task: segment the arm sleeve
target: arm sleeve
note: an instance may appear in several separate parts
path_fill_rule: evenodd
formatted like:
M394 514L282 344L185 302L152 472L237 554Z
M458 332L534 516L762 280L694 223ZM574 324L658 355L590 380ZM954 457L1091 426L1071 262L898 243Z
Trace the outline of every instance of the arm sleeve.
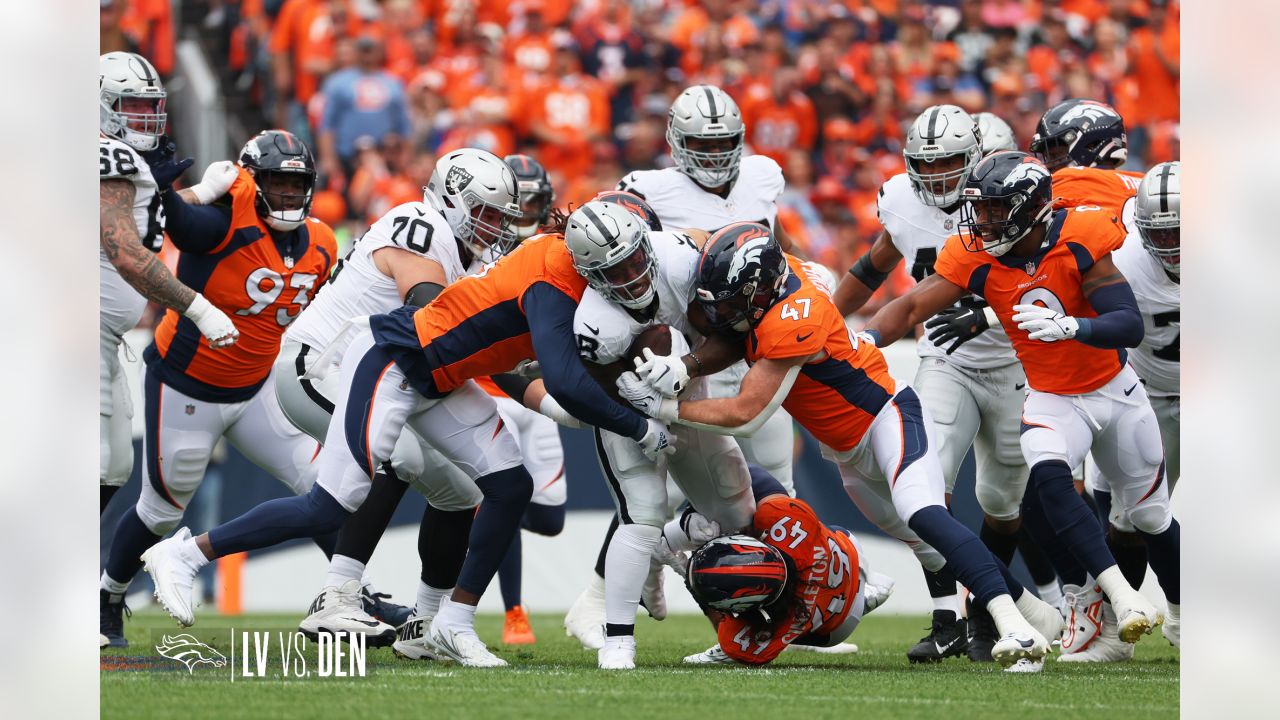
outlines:
M542 369L546 389L567 412L584 422L636 440L643 437L647 429L647 422L641 415L611 399L589 374L578 355L573 326L576 302L562 291L545 282L535 282L525 292L522 303L528 321L534 351Z
M225 206L215 205L203 206L191 205L182 200L178 193L170 190L161 194L166 218L165 229L175 246L184 252L201 253L208 253L221 244L231 229L231 218L229 210Z
M1144 335L1144 326L1136 299L1129 284L1123 282L1101 287L1089 295L1088 302L1099 315L1094 318L1077 318L1079 325L1075 339L1083 343L1096 347L1110 349L1135 347L1139 345Z

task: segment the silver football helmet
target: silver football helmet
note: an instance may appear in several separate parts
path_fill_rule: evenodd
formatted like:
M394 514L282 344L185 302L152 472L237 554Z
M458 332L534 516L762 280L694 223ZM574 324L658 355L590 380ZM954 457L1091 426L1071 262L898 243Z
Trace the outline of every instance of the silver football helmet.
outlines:
M148 151L156 148L166 129L167 115L165 108L167 94L158 73L149 61L137 54L119 51L101 54L99 64L100 86L100 130L103 134L121 141L138 151Z
M1003 119L989 112L981 112L973 115L977 124L981 145L982 152L984 156L993 152L1003 150L1016 151L1017 149L1012 129Z
M745 127L739 108L733 99L720 88L710 85L697 85L685 89L673 103L669 112L666 137L676 167L704 188L718 188L734 181L740 168L745 132Z
M1139 185L1135 199L1134 222L1138 229L1144 248L1170 273L1180 278L1180 161L1158 163L1146 173Z
M510 252L516 246L516 233L512 224L520 216L515 175L502 159L484 150L465 148L448 153L439 159L424 191L424 202L439 210L453 230L455 237L472 251L475 258L492 259Z
M908 132L903 153L908 174L916 195L925 205L941 207L953 206L959 199L968 177L984 154L975 119L957 105L936 105L928 108L915 120ZM935 172L919 167L919 163L933 163L947 158L961 158L964 164L953 170Z
M576 270L585 278L590 286L612 303L635 310L645 309L657 295L653 280L656 274L656 265L650 241L648 227L641 218L618 204L592 200L579 207L569 216L564 237Z

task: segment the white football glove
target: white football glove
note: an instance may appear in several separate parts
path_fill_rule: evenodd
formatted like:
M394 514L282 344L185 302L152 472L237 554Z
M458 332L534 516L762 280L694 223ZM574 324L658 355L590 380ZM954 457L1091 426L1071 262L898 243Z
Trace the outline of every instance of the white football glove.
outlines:
M224 160L211 164L204 173L201 181L190 188L200 205L208 205L218 198L227 193L239 174L237 166L230 161Z
M235 344L239 338L239 333L231 319L223 312L211 304L201 293L196 293L195 298L190 305L183 313L187 318L191 319L213 348L223 348Z
M679 403L676 399L664 396L662 392L641 379L637 374L629 371L621 373L615 382L620 396L645 415L667 422L672 422L678 417Z
M685 532L696 546L700 546L723 534L721 528L717 522L697 512L690 512L683 518L682 525Z
M653 550L653 560L657 562L670 567L677 572L682 579L687 573L689 558L687 554L672 550L666 537L662 536Z
M649 418L647 432L638 442L647 459L656 462L661 455L675 453L676 439L662 422Z
M540 379L542 375L539 361L535 360L521 360L510 373L531 379Z
M1028 332L1030 339L1051 342L1074 338L1079 328L1078 320L1054 310L1034 304L1020 304L1013 307L1015 314L1012 319L1020 329Z
M538 412L551 419L558 424L566 427L579 429L585 427L583 423L566 411L548 392L539 403Z
M674 354L670 356L657 355L649 348L644 348L642 352L644 359L635 358L636 373L640 379L644 381L667 397L676 397L689 383L689 375L680 356Z

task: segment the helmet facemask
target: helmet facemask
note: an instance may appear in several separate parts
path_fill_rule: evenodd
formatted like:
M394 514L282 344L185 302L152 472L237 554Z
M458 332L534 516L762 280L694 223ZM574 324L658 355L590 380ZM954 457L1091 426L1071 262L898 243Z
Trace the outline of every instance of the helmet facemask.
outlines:
M981 147L976 145L960 153L947 154L923 152L908 154L904 153L908 175L916 195L925 205L937 207L950 207L960 200L962 191L973 169L981 158Z
M463 196L463 200L467 204L466 213L460 227L454 228L455 236L469 248L475 257L493 259L503 256L513 250L517 243L516 230L512 223L521 215L513 206L500 206L486 202L470 192Z
M1134 217L1143 246L1168 272L1180 278L1180 221L1174 212L1172 220L1157 216L1149 218Z
M962 207L958 230L965 248L971 252L984 251L995 257L1003 256L1019 241L1028 235L1038 222L1042 222L1051 214L1052 206L1048 203L1031 222L1019 223L1023 208L1031 199L1027 194L1019 192L999 197L982 196L976 189L966 188L963 193L967 201Z
M753 281L743 284L737 292L717 298L708 291L700 288L696 292L697 299L701 305L709 325L715 329L744 333L757 326L768 310L777 300L788 275L784 273L771 284L765 286Z
M737 180L743 149L743 135L741 131L732 134L695 136L691 135L678 136L669 128L667 138L671 148L673 159L678 169L704 188L718 188Z
M513 226L517 240L523 240L535 235L547 219L551 204L551 199L550 195L539 190L536 183L525 181L518 182L520 214Z
M166 93L162 88L133 93L116 93L104 91L100 100L103 131L139 151L148 151L157 148L167 126Z
M309 215L315 183L315 172L301 168L292 170L286 169L259 170L253 171L257 192L257 210L264 222L274 230L285 232L291 231L303 224ZM286 161L286 163L295 162L300 166L304 165L300 161Z
M649 237L646 230L640 242L635 245L629 253L624 250L604 264L581 269L590 286L612 303L634 310L641 310L648 307L656 296L656 290L653 281L656 274L656 267Z

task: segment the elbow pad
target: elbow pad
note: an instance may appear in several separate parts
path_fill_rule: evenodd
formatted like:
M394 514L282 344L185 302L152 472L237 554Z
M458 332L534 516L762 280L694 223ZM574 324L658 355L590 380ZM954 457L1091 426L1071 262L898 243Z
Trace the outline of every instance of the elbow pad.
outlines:
M444 286L433 282L422 282L415 285L406 293L404 301L406 305L411 305L419 308L424 307L437 297L444 290Z
M888 277L889 272L877 270L870 259L870 251L859 258L850 269L849 273L873 291L879 288Z

